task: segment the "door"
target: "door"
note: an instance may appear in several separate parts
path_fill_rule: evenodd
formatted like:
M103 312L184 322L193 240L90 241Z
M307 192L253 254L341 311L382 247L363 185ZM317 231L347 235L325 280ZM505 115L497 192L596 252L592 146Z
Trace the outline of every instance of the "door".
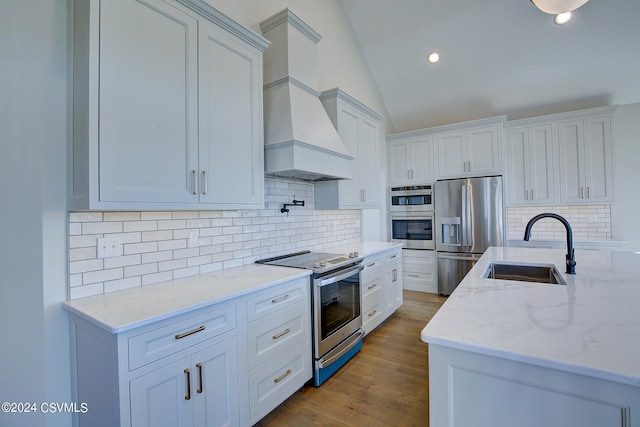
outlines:
M239 411L238 402L239 398L238 381L238 354L237 337L232 337L213 346L193 355L192 360L194 371L192 378L192 389L194 394L195 416L195 425L210 427L234 426L239 425Z
M490 246L502 246L504 239L503 202L502 177L487 177L437 181L435 193L436 201L436 250L450 252L482 253Z
M561 202L573 202L582 203L584 199L585 176L583 122L582 120L574 120L576 121L562 122L558 124L559 144L560 174L560 194Z
M100 4L99 160L99 200L109 202L193 202L198 200L192 189L192 178L186 169L186 165L197 165L198 141L197 20L160 0L112 0Z
M530 192L529 199L532 203L552 203L554 200L554 177L553 158L552 154L553 146L552 128L551 125L541 125L529 129L528 151L529 155L528 179Z
M410 162L409 139L403 140L393 141L389 143L388 155L389 157L388 161L389 167L389 184L394 185L402 183L405 183L410 180Z
M467 132L466 156L468 161L467 172L476 176L481 175L488 175L495 174L500 172L499 161L498 134L498 130L497 126L491 126L471 130Z
M199 165L191 169L198 169L200 202L216 204L223 200L225 205L248 207L263 207L263 178L264 174L261 119L261 80L262 66L259 54L236 41L225 31L213 24L202 20L199 41L199 72L200 76L199 109Z
M504 236L504 221L502 177L486 177L482 178L469 178L467 186L467 212L462 216L466 221L461 231L467 234L466 242L470 253L482 254L489 246L503 246Z
M589 119L584 120L584 129L586 189L585 194L588 202L594 203L613 200L612 191L612 183L613 179L612 162L611 118L608 116Z
M435 181L434 154L433 136L428 136L426 137L412 138L411 143L413 181L420 183L426 183Z
M378 158L378 127L374 122L364 119L359 120L358 151L358 180L361 193L362 205L374 207L378 205L379 201L378 190L379 169ZM349 180L341 180L341 184L343 183Z
M442 178L459 177L467 174L466 155L466 141L467 139L465 130L438 135L438 160L438 177Z
M359 140L359 117L354 111L339 104L338 117L338 132L345 146L349 152L358 157L351 161L351 173L352 179L342 180L339 182L340 192L339 196L341 205L357 206L362 203L362 198L359 178L360 170L360 157L361 153L358 148Z
M450 295L467 274L473 267L481 255L471 254L449 254L440 252L437 254L438 272L438 294L447 296Z
M192 360L188 357L156 370L129 382L130 394L131 425L137 427L174 426L188 426L193 425L193 387L194 373L190 368Z

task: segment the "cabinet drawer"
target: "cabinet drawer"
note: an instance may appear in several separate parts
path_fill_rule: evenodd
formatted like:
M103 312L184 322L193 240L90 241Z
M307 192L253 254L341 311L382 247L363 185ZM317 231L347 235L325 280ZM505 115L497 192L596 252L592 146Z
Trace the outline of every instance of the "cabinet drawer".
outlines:
M364 311L363 312L363 328L367 334L378 325L382 320L382 314L380 301L379 301L371 307Z
M237 309L236 304L226 306L213 309L200 314L129 338L128 345L129 369L133 370L166 356L192 346L228 331L235 329L237 325Z
M382 285L382 277L383 276L379 275L370 280L363 281L362 288L361 292L363 300L370 294L375 291L381 289Z
M425 282L431 283L436 281L436 273L433 269L432 271L423 272L419 272L411 271L407 272L405 271L403 275L403 280L406 280L416 282Z
M402 249L398 249L385 254L385 261L388 262L399 260L402 258Z
M276 361L255 370L249 376L249 411L252 424L254 423L304 385L312 376L311 355L305 345L307 340L296 345Z
M362 312L365 313L372 307L376 305L380 305L382 296L382 289L380 286L376 286L371 292L367 293L367 295L362 297ZM363 316L363 322L366 320Z
M310 288L310 281L308 277L305 277L283 286L271 288L265 291L259 293L253 294L247 298L247 315L248 321L252 321L296 304L306 305L310 300L309 294Z
M306 325L310 324L309 318L311 314L306 305L298 305L289 310L284 313L262 320L249 328L248 333L248 352L249 370L266 361L292 345L310 335L310 331Z
M363 265L364 269L362 273L362 274L366 274L371 271L382 266L383 262L383 258L380 256L376 256L374 257L368 257L363 260Z
M403 265L403 272L417 273L426 274L433 274L436 270L436 265L434 264L421 263L409 262L405 262Z

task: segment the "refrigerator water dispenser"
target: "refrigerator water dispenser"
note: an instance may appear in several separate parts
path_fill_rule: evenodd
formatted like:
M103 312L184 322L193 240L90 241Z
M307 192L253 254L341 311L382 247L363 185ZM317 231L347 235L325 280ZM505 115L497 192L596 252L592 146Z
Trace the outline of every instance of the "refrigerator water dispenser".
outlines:
M460 227L461 221L459 216L454 218L441 218L441 234L442 244L446 245L461 246L461 238Z

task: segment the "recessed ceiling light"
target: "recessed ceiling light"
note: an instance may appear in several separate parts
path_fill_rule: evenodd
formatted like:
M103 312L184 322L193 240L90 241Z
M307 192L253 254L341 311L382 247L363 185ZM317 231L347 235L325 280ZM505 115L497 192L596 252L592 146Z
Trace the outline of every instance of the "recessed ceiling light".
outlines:
M561 25L565 24L570 20L572 16L572 12L567 12L565 13L561 13L556 15L554 19L554 22L559 25Z
M429 54L427 58L430 63L434 64L440 61L440 56L437 52L433 52Z

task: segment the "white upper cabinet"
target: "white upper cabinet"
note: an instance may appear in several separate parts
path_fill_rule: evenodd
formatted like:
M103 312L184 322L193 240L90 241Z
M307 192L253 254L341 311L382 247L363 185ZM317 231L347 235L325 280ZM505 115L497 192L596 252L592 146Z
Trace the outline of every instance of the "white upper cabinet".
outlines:
M379 145L378 140L380 115L340 89L336 88L322 93L320 99L346 148L354 158L351 163L352 179L348 179L328 181L319 181L315 183L315 209L342 209L375 208L379 206L380 197L379 192Z
M562 202L571 203L594 203L612 201L613 197L612 123L611 115L606 115L575 120L558 122L558 138L560 169L560 197Z
M389 186L404 184L432 182L435 181L434 156L434 144L432 135L425 135L393 140L388 140L388 154Z
M73 71L74 126L70 209L197 209L259 207L263 206L262 52L268 43L258 35L234 23L200 0L180 1L166 0L75 0L74 5L74 56Z
M509 203L513 205L522 204L550 204L555 202L555 197L553 153L554 142L552 124L543 124L542 125L521 127L509 129L507 133L507 156L508 176L506 182Z
M500 165L500 143L501 125L492 125L437 134L438 179L499 174L501 170Z

